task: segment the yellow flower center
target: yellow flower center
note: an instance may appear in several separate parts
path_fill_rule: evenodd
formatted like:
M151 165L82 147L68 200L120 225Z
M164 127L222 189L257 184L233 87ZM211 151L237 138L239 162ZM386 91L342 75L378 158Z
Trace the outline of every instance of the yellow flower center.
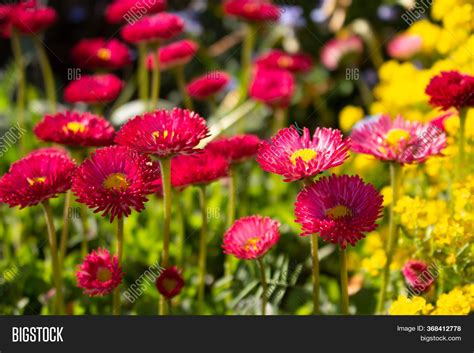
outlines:
M152 135L155 140L161 137L162 138L167 138L170 134L167 129L162 132L160 131L156 131L152 133ZM171 135L172 137L174 134L174 132L172 132Z
M101 59L106 61L110 60L111 56L111 53L110 49L104 48L102 48L97 51L97 57Z
M112 278L112 272L106 267L101 267L97 270L96 277L100 282L106 282Z
M325 212L326 216L332 219L333 220L337 220L348 216L352 216L352 211L347 207L343 205L338 205L334 207L329 209Z
M257 251L258 249L257 244L260 238L260 237L256 236L258 237L253 237L248 239L245 244L244 246L244 250L247 251L251 250L253 248L254 251Z
M287 56L283 56L278 59L278 66L282 68L286 68L290 67L293 63L293 59L291 57Z
M110 175L104 180L103 186L107 189L113 189L123 191L127 189L129 185L126 175L121 173L115 173Z
M63 127L63 131L66 133L70 132L75 133L84 133L86 127L85 126L85 125L79 122L69 122Z
M175 279L165 278L163 281L163 286L166 290L166 291L170 292L176 287L177 283Z
M26 178L30 186L32 186L39 183L44 183L46 181L46 177L38 177L30 178L28 177Z
M295 167L297 163L297 159L300 158L306 163L316 158L317 154L317 152L311 149L300 149L296 151L291 155L290 160Z
M407 141L410 137L410 135L408 131L401 129L397 128L393 128L395 129L392 129L387 133L385 137L386 141L389 145L394 147L398 146L399 143L403 141Z

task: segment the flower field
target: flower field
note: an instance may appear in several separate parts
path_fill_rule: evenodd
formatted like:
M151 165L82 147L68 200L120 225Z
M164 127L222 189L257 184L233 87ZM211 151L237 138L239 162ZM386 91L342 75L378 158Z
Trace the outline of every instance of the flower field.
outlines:
M393 1L313 1L227 0L223 1L121 0L85 2L24 0L0 3L0 315L469 315L474 309L474 6L473 0Z

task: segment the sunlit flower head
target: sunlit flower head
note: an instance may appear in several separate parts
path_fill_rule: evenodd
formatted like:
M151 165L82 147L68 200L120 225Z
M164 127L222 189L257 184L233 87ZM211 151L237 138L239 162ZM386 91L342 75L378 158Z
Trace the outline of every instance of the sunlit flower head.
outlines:
M422 39L419 35L405 33L397 36L388 43L387 47L387 51L390 57L404 60L408 59L417 54L421 51L422 47Z
M43 31L53 25L57 19L57 13L53 8L40 5L36 0L26 0L15 5L10 14L10 19L13 26L19 31L24 34L34 34Z
M174 155L192 153L201 140L209 135L209 131L205 120L196 113L186 110L176 108L171 111L159 110L152 113L147 113L130 120L123 126L117 134L115 140L117 144L124 145L143 153L155 154L159 157L170 157Z
M432 124L425 124L405 120L400 116L394 119L384 115L372 120L367 121L354 128L351 135L353 143L352 150L355 152L371 155L382 161L391 161L403 164L421 163L427 160L430 156L441 155L442 150L446 147L446 136L444 132Z
M73 179L72 189L77 198L78 202L85 204L96 213L102 212L102 216L110 215L111 223L115 217L121 218L130 215L133 210L140 212L144 209L144 205L148 200L146 196L156 191L154 181L159 178L159 169L158 164L153 162L146 156L122 146L112 146L99 149L80 165Z
M227 0L224 4L224 12L228 15L237 17L245 20L252 21L275 21L279 19L280 15L280 11L279 7L271 3L271 1L265 0Z
M166 70L174 68L178 66L185 65L190 62L197 52L200 46L195 42L191 40L186 39L184 40L180 40L159 48L158 52L159 56L161 70ZM151 53L147 56L147 66L149 70L153 69L154 65L155 55Z
M307 72L312 69L313 64L311 56L304 54L292 54L279 50L272 50L267 53L256 59L256 64L265 68L282 69L287 70L293 72Z
M321 60L324 66L331 70L336 70L340 65L344 61L349 61L348 64L352 65L352 62L357 59L359 55L363 52L363 43L361 38L357 36L350 36L348 37L335 38L328 41L323 47L320 54Z
M206 149L221 155L226 158L232 163L239 163L256 156L258 149L260 145L261 141L258 136L249 134L239 135L228 137L224 137L214 141L210 143L206 146Z
M49 148L34 151L25 157L11 165L9 171L0 178L0 202L10 205L10 207L19 206L22 208L35 205L49 199L57 197L58 194L64 193L71 188L71 179L76 167L72 160L64 153L58 149L53 149Z
M171 299L176 296L180 293L185 283L182 273L176 266L175 266L164 269L157 278L155 282L156 287L160 294L166 298Z
M110 293L121 284L123 275L121 267L119 266L117 256L112 256L107 249L98 248L97 252L94 250L84 258L83 262L79 267L76 273L77 282L77 286L83 289L83 294L91 296L102 296Z
M222 246L225 254L231 254L240 259L256 259L265 255L278 241L280 236L279 231L280 223L268 217L264 217L256 215L242 218L236 221L225 233Z
M79 146L94 147L111 145L113 142L115 131L111 124L103 118L89 113L83 113L67 111L53 115L47 115L35 126L34 131L35 135L43 141L57 143L72 146Z
M83 75L77 80L71 82L65 87L64 96L65 101L72 103L85 102L83 103L93 104L106 103L115 100L120 93L123 87L123 82L116 76L112 74L99 74L95 75Z
M271 69L256 66L254 74L249 90L249 94L252 99L262 102L273 107L287 107L290 103L295 91L295 80L293 76L289 71L280 69Z
M101 69L105 69L114 70L119 69L131 64L131 55L128 47L120 41L115 39L107 40L103 38L94 38L92 39L82 39L74 46L71 52L72 59L77 66L81 68L90 70Z
M425 262L416 260L409 260L404 266L402 270L403 275L407 284L415 291L422 293L427 291L431 286L434 282L434 273L430 272L430 267Z
M296 222L302 226L303 235L317 234L324 240L335 244L339 244L343 249L348 243L354 246L360 239L364 238L364 233L372 231L377 228L376 220L381 217L383 208L383 198L371 184L366 184L359 176L334 175L323 177L315 183L305 187L298 195L295 205Z
M150 42L170 39L182 33L184 29L184 21L178 16L170 13L163 12L150 16L144 17L127 25L122 28L121 35L123 39L130 43Z
M263 170L284 176L284 181L289 182L307 178L311 178L324 171L342 164L349 156L350 138L344 139L339 130L324 128L317 128L312 138L311 137L308 129L304 128L301 136L297 129L293 127L281 129L269 142L263 141L260 146L258 151L257 160Z
M105 18L108 23L117 24L126 22L131 23L136 21L143 16L142 10L146 9L147 14L153 14L165 10L167 1L165 0L115 0L112 4L108 5L105 11Z
M221 155L205 149L202 153L197 153L190 155L185 155L179 156L173 159L171 165L171 173L172 185L177 188L182 188L191 185L205 185L213 182L228 175L229 163L227 159Z
M458 109L465 107L474 107L474 77L457 71L451 71L447 72L442 72L438 75L432 78L426 89L426 93L430 98L430 104L441 109L446 110L452 107Z
M218 71L213 71L206 74L195 79L188 84L187 89L188 94L194 99L203 100L213 96L221 91L229 84L230 78L228 74L224 72Z

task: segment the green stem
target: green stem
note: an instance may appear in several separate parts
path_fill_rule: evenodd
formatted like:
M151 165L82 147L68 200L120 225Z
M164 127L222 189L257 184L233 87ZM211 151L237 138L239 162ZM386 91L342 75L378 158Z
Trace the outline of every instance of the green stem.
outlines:
M178 85L180 91L182 95L184 103L184 105L188 110L192 111L194 110L193 103L187 91L186 84L184 68L184 65L181 65L176 68L175 72Z
M256 37L256 33L257 29L255 25L250 23L246 24L245 35L241 60L242 75L241 78L240 87L239 102L243 102L247 98L251 75L252 55L254 49Z
M279 108L275 108L274 114L273 129L272 135L274 135L280 130L287 126L288 122L288 110L287 108L277 107Z
M66 255L67 246L69 229L70 219L70 209L72 201L72 191L69 189L65 195L64 201L63 218L63 226L61 234L60 243L60 248L59 259L60 267L63 268L64 259Z
M319 266L318 243L318 234L311 234L311 245L312 265L312 269L313 291L313 315L317 315L320 314L320 302L319 295L320 289Z
M118 265L120 266L122 265L123 257L124 232L124 218L120 217L121 218L117 218L116 245L116 254L118 261ZM113 315L120 315L121 311L120 289L120 285L114 290L113 297Z
M233 224L235 220L236 214L237 184L237 173L236 166L231 166L229 174L229 185L228 196L227 215L226 226L228 230ZM229 254L226 254L224 264L224 273L226 277L232 275L234 266L237 262L236 258ZM230 300L229 296L226 300L227 304ZM228 286L225 288L230 288L231 282Z
M138 69L137 77L138 81L137 84L139 92L139 97L146 107L148 101L149 91L149 76L147 66L147 51L148 51L146 42L138 43L138 66L137 71Z
M18 87L17 91L16 108L16 118L19 125L23 127L25 122L25 108L26 86L26 82L25 65L22 53L21 46L21 41L19 35L14 28L13 30L12 28L11 41L13 55L17 66ZM20 151L23 155L24 149L24 139L20 137Z
M153 65L152 80L151 99L151 103L150 110L154 110L157 108L159 96L160 94L161 74L160 69L159 50L159 46L157 43L156 48L153 49Z
M180 197L176 193L176 203L178 204L177 215L179 227L176 256L176 262L180 268L183 268L184 262L185 236L185 220L184 216L185 212L183 207L184 207Z
M397 163L390 163L390 174L392 194L392 202L390 206L389 221L389 232L386 252L387 256L386 263L384 267L382 282L379 294L378 302L376 310L377 314L382 314L384 310L387 289L390 277L390 268L397 245L398 241L398 226L395 220L395 214L394 209L398 200L399 200L401 178L402 174L402 167Z
M163 238L162 265L166 269L169 265L169 255L170 233L171 212L172 202L171 175L171 158L162 158L160 162L162 176L163 194L164 209ZM163 296L160 296L159 311L160 315L167 315L168 311L166 300Z
M262 258L258 258L257 261L259 267L261 280L262 288L263 289L261 307L261 315L266 315L266 311L267 301L268 300L267 296L268 292L268 288L266 278L264 263Z
M340 269L341 291L341 311L343 315L349 315L349 306L348 283L348 279L347 260L347 256L346 249L340 249Z
M82 230L83 232L82 237L81 248L81 252L83 259L88 253L88 240L89 226L88 213L88 209L86 205L84 204L80 204L80 214L82 226Z
M207 242L207 210L206 189L205 184L199 187L200 202L202 221L199 245L199 270L198 293L198 314L203 314L204 310L205 279L206 271Z
M458 179L461 180L465 174L464 172L466 169L466 160L465 151L466 137L465 139L466 124L468 108L463 108L459 110L460 128L459 127L458 147L459 151L458 162Z
M47 224L49 245L50 246L52 265L53 275L53 279L56 292L55 299L55 306L54 315L60 315L64 313L63 290L63 283L58 254L56 234L53 218L52 210L48 200L42 201L42 204Z
M46 95L51 109L51 113L56 113L57 108L56 106L57 102L55 84L53 72L47 55L43 45L38 36L33 36L33 40L38 57L43 78L44 79Z

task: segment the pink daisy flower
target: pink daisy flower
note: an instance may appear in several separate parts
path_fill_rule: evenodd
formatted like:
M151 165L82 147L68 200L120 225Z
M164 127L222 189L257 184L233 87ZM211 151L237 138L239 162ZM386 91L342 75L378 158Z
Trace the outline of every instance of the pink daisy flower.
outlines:
M185 282L181 272L176 266L174 266L165 269L159 276L156 280L155 284L157 289L161 295L168 299L171 299L179 294L185 284Z
M420 52L422 48L422 39L419 35L407 34L402 34L397 36L392 40L389 43L387 47L387 51L390 57L405 60L410 58Z
M332 39L325 43L321 51L320 57L322 62L324 66L330 70L336 70L344 60L348 58L351 60L355 57L357 57L362 53L364 48L362 39L357 36L348 36L350 37L336 38Z
M412 290L422 293L428 291L434 282L434 278L432 274L429 270L429 266L425 262L416 260L409 260L404 266L402 270L403 275L408 285L414 289Z
M34 34L43 31L53 25L57 19L57 13L53 8L39 5L36 0L26 0L15 5L10 14L10 19L13 26L19 31L24 34Z
M123 39L130 43L136 43L171 39L184 31L184 21L179 16L169 13L162 12L154 15L145 17L137 21L134 21L122 28L121 35Z
M174 68L178 66L185 65L190 62L197 52L200 46L195 42L191 40L185 39L163 46L158 49L158 53L160 62L160 70L166 70ZM152 53L147 56L147 66L150 71L154 68L154 58L155 54Z
M446 110L453 107L459 110L464 107L474 107L474 77L466 74L463 74L457 71L451 71L447 72L444 72L432 78L426 89L426 93L430 98L429 103L444 110Z
M217 154L219 154L226 158L232 163L239 163L251 158L253 158L257 153L259 145L260 147L261 140L255 135L247 134L245 135L238 135L230 137L224 137L210 143L206 146L206 149Z
M53 115L47 115L35 126L34 131L35 135L43 141L56 143L73 146L84 146L91 147L112 145L115 131L111 124L103 118L89 113L82 113L66 111L66 112Z
M263 67L273 69L282 69L297 73L310 71L313 65L311 56L304 54L292 54L279 50L272 50L264 55L256 59L256 64Z
M172 185L177 188L180 188L192 185L208 184L213 182L228 175L229 163L227 159L220 154L216 154L205 149L203 152L190 155L186 155L178 156L171 161L171 173Z
M171 111L160 110L153 113L147 113L130 120L123 126L117 134L115 140L117 144L123 145L136 150L142 153L154 154L161 158L170 157L180 154L185 154L194 152L196 147L200 141L209 135L209 130L206 125L206 121L196 113L186 110L176 108Z
M73 48L71 52L72 59L77 66L82 68L91 70L104 68L103 69L115 70L119 69L131 64L131 58L129 48L121 42L115 39L107 40L103 38L94 38L90 39L84 39L78 42Z
M403 164L421 163L427 160L430 156L437 155L441 155L442 150L446 147L446 136L443 131L432 124L424 124L417 122L406 121L400 116L393 120L388 116L384 115L374 120L368 121L353 129L351 138L353 142L352 151L360 153L369 154L383 161L391 161Z
M153 182L159 178L159 167L146 156L122 146L113 146L100 149L93 153L90 158L84 161L74 176L72 190L77 197L77 201L84 204L93 209L95 213L102 212L102 216L110 215L112 223L115 217L121 218L131 214L132 209L140 212L144 209L144 205L148 200L146 196L156 191Z
M230 78L227 73L218 71L214 71L214 72L206 74L195 79L190 83L188 84L187 89L188 94L193 98L201 100L204 100L218 93L228 85Z
M372 231L377 228L376 220L382 216L383 205L383 198L371 184L365 184L359 176L337 176L333 174L329 177L323 177L315 183L305 187L298 195L295 205L296 222L302 226L303 235L317 234L326 241L338 244L345 250L348 243L354 246L357 242L364 237L364 233Z
M165 10L166 6L166 0L115 0L112 4L108 5L105 12L105 18L108 23L117 24L125 22L131 23L142 17L142 12L145 8L148 14L153 14Z
M349 156L348 152L350 145L350 138L343 139L341 131L327 128L317 128L311 140L309 129L304 128L302 137L294 127L281 129L276 136L272 137L271 142L262 141L258 151L257 160L263 170L284 176L284 181L289 182L307 178L312 178L324 171L342 164Z
M260 67L256 67L253 79L249 89L249 94L252 99L259 101L273 107L287 107L290 103L295 91L295 81L293 76L288 70L275 69L271 69Z
M106 103L115 100L120 93L123 87L123 82L116 76L112 74L99 74L97 75L84 75L79 79L71 82L65 87L64 96L65 101L72 103L82 102L91 104Z
M19 206L23 208L36 205L46 200L57 197L58 194L64 193L71 188L71 179L76 167L73 161L64 153L57 149L42 149L34 151L22 159L12 164L8 172L0 178L0 202L7 203L11 207Z
M117 256L112 256L108 250L99 248L97 251L93 251L87 255L76 273L77 282L77 286L83 289L84 294L91 296L102 296L110 293L121 284L123 275L121 267L119 266Z
M278 6L274 5L271 1L265 0L227 0L224 4L224 10L225 14L232 16L238 17L245 20L261 22L262 21L275 21L279 19L280 15L280 10Z
M223 244L224 253L231 254L240 259L255 259L260 258L266 254L270 248L278 242L280 236L279 231L280 223L268 217L264 217L257 215L242 218L236 221L224 235Z

